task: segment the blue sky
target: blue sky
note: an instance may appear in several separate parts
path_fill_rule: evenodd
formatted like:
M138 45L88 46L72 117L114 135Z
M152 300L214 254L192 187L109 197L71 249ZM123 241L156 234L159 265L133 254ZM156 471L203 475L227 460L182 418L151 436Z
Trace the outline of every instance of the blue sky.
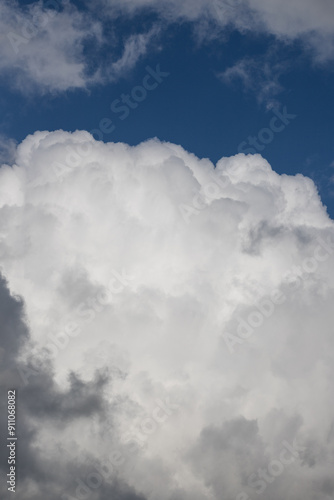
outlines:
M18 455L14 470L9 468L7 447L0 447L0 468L8 475L19 500L242 500L266 499L323 500L334 499L334 414L333 410L334 370L333 302L334 294L334 192L333 105L334 71L334 0L1 0L0 5L0 388L0 413L6 415L9 390L17 390ZM8 482L0 482L0 498L9 498Z
M153 27L157 32L146 46L113 81L104 78L78 86L65 85L61 90L50 85L40 85L37 76L32 86L28 80L18 85L14 84L17 67L16 55L12 49L12 68L3 68L0 104L1 116L0 133L19 142L36 130L91 130L98 127L102 118L112 119L116 129L103 135L103 141L119 141L135 144L153 137L179 144L200 157L209 157L214 163L222 157L237 154L240 143L258 135L262 128L267 128L273 115L272 108L281 110L286 106L287 112L297 116L286 128L258 150L277 172L290 174L301 173L309 176L316 182L322 198L330 213L334 215L333 172L331 165L334 160L333 135L333 107L334 67L331 55L322 58L314 56L316 48L308 49L302 36L277 36L267 30L248 29L242 30L232 23L222 27L199 27L197 20L168 19L151 5L151 9L138 10L130 15L127 11L116 15L116 7L101 4L98 12L83 2L73 2L73 6L58 4L58 15L48 21L50 28L68 7L72 16L85 15L100 24L104 39L102 43L86 32L80 56L85 59L85 71L93 73L103 66L103 71L121 56L129 36L148 33ZM113 101L142 83L148 65L154 69L157 64L170 75L155 89L148 92L147 96L123 121L109 108ZM29 21L33 19L32 7L43 10L42 3L26 1L11 5ZM19 46L31 52L35 49L34 44L43 35L43 30L36 22L37 32L30 41ZM221 76L230 68L245 60L243 78L235 74ZM1 41L11 49L8 37ZM45 2L44 9L53 7ZM227 13L232 10L226 4Z

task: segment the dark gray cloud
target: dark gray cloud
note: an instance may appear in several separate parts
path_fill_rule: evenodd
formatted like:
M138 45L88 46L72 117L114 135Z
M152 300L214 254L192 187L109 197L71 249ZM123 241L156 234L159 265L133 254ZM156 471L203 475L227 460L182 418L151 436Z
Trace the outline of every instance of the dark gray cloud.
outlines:
M1 368L2 371L7 368L12 367L13 362L17 355L20 348L29 337L28 329L24 322L24 306L21 298L11 296L8 289L6 280L0 274L0 306L1 328L0 342Z
M265 465L266 461L264 443L259 435L257 422L253 420L248 420L243 417L239 417L224 423L219 427L210 426L203 429L196 444L189 457L197 474L203 477L206 484L213 489L217 497L224 491L225 498L229 500L234 500L240 489L240 485L246 484L247 478L251 473L256 465ZM236 486L233 490L233 482Z
M52 377L49 373L43 372L37 376L31 378L31 383L24 387L21 391L21 404L24 404L27 411L30 415L42 418L61 419L63 423L74 418L81 417L89 417L96 413L98 414L102 413L104 408L103 393L103 388L108 379L107 375L97 374L95 380L87 383L83 382L74 372L70 373L69 378L70 389L66 391L62 391L56 385Z
M1 415L0 424L2 440L0 451L0 466L3 478L8 472L6 440L7 430L7 389L15 389L17 400L17 414L16 418L18 442L17 451L17 482L16 497L20 500L58 500L62 498L70 498L81 499L80 494L93 495L96 500L106 500L112 498L116 500L144 500L144 497L138 494L124 482L115 478L114 469L110 463L108 467L93 454L85 452L73 459L66 455L66 443L64 443L64 454L50 454L46 456L38 442L40 433L47 425L50 441L60 429L87 418L88 425L96 415L101 429L104 425L106 404L104 397L104 390L109 378L108 371L97 372L93 380L85 382L73 372L69 372L69 388L62 391L55 381L52 361L42 352L37 356L30 356L30 361L25 363L18 359L21 351L29 337L29 331L25 321L24 303L21 298L12 296L5 279L0 276L0 346L2 358L0 368L0 411ZM99 480L101 484L98 489L87 486L80 490L78 485L85 484L85 480L100 471ZM10 498L5 479L0 485L0 498ZM105 478L101 471L109 470Z

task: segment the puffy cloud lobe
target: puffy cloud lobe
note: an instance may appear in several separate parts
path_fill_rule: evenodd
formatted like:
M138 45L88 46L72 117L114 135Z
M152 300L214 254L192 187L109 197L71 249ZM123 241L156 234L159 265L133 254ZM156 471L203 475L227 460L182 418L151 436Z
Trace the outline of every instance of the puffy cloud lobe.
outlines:
M306 499L309 491L321 500L332 490L330 464L334 450L331 400L333 373L332 299L333 293L333 226L311 180L303 176L277 175L260 155L238 155L220 160L216 167L207 159L200 160L177 145L151 140L136 146L97 142L86 132L60 132L36 132L17 147L15 165L0 168L1 251L3 271L12 293L22 296L32 337L20 361L35 370L27 382L23 399L27 418L35 418L44 425L34 428L39 460L58 460L58 443L62 443L70 474L59 467L48 483L64 476L64 493L75 497L77 456L87 457L83 482L96 463L105 464L113 452L123 457L114 471L120 481L139 495L169 499L220 498L226 492L227 498L243 500L257 493L248 478L262 467L269 476L265 491L273 500L290 496ZM285 440L292 447L295 439L300 445L293 462L275 477ZM102 500L116 481L108 478L95 493ZM231 353L225 340L226 333L238 337ZM41 365L30 359L29 350L41 357Z

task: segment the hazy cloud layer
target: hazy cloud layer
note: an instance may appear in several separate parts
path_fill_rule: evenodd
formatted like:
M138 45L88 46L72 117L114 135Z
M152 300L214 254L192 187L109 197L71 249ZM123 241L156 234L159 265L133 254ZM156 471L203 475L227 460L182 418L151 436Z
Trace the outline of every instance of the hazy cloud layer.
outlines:
M87 89L93 85L104 84L117 80L131 70L144 55L158 48L157 37L170 23L192 22L199 41L210 39L224 40L231 27L245 34L272 34L283 44L299 41L316 62L321 63L332 60L334 55L334 3L330 0L227 0L187 0L180 2L173 0L104 0L86 4L87 10L79 9L68 0L50 0L43 5L41 1L22 6L16 1L5 0L0 6L0 77L11 82L12 87L24 92L61 92L71 89ZM123 21L143 12L143 8L158 15L147 30L137 29L120 33L115 27ZM233 68L242 76L248 72L244 61Z
M112 32L106 34L101 20L87 12L78 9L67 0L49 0L44 7L41 1L24 6L20 6L17 1L10 2L6 0L0 4L0 75L3 79L10 80L12 86L23 92L31 92L37 90L42 93L49 92L54 93L78 88L85 89L95 84L106 83L117 80L133 68L139 59L145 54L152 37L157 34L157 28L152 28L149 32L133 34L120 40L116 39Z
M95 141L87 132L36 132L17 147L15 165L0 168L1 266L12 296L3 288L6 325L1 346L20 387L22 444L19 499L75 498L86 489L97 500L108 498L211 499L244 500L257 497L260 490L271 500L286 498L328 500L333 493L331 464L334 456L333 409L333 280L334 230L312 181L304 176L277 175L260 155L239 155L219 160L216 170L210 160L200 160L177 145L151 140L136 147ZM95 490L97 466L101 480ZM8 373L1 376L8 384Z
M170 21L189 21L200 22L203 26L207 25L207 36L212 36L212 24L222 28L231 25L243 32L250 30L254 32L272 34L287 42L299 39L310 49L314 52L315 59L321 61L334 58L334 3L330 0L205 0L186 0L181 4L175 0L101 0L105 4L123 11L134 13L143 8L156 10L166 19ZM200 30L201 35L205 33Z
M292 63L282 59L282 57L278 57L278 45L272 44L269 48L266 53L261 56L253 57L245 57L223 71L217 74L218 78L227 85L234 86L240 85L247 92L251 92L255 94L260 104L265 103L268 108L279 107L277 97L284 89L280 81L281 74L284 74Z

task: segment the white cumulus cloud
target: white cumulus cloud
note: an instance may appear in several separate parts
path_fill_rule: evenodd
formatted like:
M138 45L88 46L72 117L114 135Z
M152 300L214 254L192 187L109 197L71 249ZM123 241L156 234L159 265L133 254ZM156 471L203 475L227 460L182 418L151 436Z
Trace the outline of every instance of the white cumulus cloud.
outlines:
M334 227L311 179L303 176L277 175L260 155L238 155L220 160L216 167L208 160L199 158L176 145L153 139L132 148L126 144L97 142L86 132L68 133L60 130L52 133L43 131L27 137L17 148L14 165L0 168L0 245L2 272L13 295L22 297L30 339L21 355L21 364L31 356L47 357L48 363L43 365L44 380L38 390L30 373L24 381L36 427L33 451L36 463L58 463L48 489L50 498L75 498L78 458L87 457L85 481L91 464L104 463L116 452L122 457L115 472L96 491L96 498L104 500L121 481L143 498L244 500L258 496L255 488L264 488L266 497L275 500L286 498L328 500L334 491L330 464L334 457L333 372L333 349ZM22 499L43 498L42 480L31 476L20 483ZM263 468L269 480L257 476ZM96 376L95 369L109 376ZM39 400L33 411L33 396Z

